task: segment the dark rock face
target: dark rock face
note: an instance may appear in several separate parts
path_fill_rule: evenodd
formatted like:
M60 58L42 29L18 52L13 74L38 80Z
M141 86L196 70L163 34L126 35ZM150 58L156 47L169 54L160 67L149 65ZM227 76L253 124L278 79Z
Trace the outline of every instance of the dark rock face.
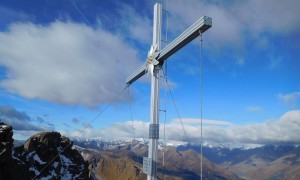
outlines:
M42 132L30 137L25 143L24 145L13 149L12 127L2 123L0 126L0 179L17 179L43 179L41 178L50 179L89 179L88 174L88 165L77 150L72 149L73 143L66 137L61 136L58 132Z
M12 137L13 133L12 131L12 127L0 122L0 179L9 179L10 177L10 167L11 167L9 162L13 161L12 160L12 155L13 141Z
M11 159L12 150L13 144L13 140L12 135L13 137L12 127L1 122L0 123L0 163L6 162L6 161Z

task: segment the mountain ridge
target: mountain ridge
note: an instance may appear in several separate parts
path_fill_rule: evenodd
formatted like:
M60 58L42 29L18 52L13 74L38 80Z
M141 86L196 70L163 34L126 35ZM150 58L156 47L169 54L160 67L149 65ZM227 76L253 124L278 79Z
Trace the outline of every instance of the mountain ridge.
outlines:
M271 179L269 178L299 179L300 175L299 173L300 161L300 146L296 145L276 145L254 146L250 146L251 148L245 148L245 146L240 146L240 148L233 148L230 146L217 145L213 146L203 146L203 156L215 164L215 166L219 168L218 171L223 173L227 171L236 174L241 179ZM147 149L147 141L143 141L133 140L132 142L128 141L117 140L119 141L111 141L112 143L107 142L106 146L100 147L93 147L104 152L109 150L113 158L117 158L126 156L130 157L133 161L138 162L142 167L142 157L146 157L148 152ZM184 145L167 146L166 151L173 149L172 153L167 152L165 158L171 154L181 157L184 153L190 152L189 156L200 155L200 145L184 144ZM190 174L189 178L196 177L199 171L194 169L186 169L186 172L182 165L174 166L177 162L181 162L184 160L173 157L168 159L176 159L172 163L168 163L175 167L168 167L168 171L164 171L160 163L159 170L161 172L172 172L173 174ZM91 141L84 141L85 147L92 147L91 142L99 141L94 139ZM159 150L159 162L162 162L162 149ZM262 169L268 173L260 173L264 176L258 176ZM186 162L185 166L190 167L194 167L187 162ZM76 141L74 141L75 145Z

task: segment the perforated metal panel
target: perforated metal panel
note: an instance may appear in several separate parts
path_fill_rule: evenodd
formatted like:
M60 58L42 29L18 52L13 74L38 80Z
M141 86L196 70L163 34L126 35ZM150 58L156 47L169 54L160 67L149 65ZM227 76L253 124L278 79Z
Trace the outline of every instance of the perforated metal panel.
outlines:
M159 139L159 124L150 124L149 127L149 139Z

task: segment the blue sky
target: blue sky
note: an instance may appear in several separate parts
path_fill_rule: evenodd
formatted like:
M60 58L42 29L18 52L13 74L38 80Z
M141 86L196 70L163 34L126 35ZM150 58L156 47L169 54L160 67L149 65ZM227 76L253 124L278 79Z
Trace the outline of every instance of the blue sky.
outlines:
M33 0L25 1L0 1L0 118L14 126L16 138L24 138L41 130L56 130L67 136L119 138L132 138L132 119L137 137L147 137L150 103L150 84L147 75L130 87L129 92L121 93L125 85L125 78L145 61L152 42L152 21L154 1L100 1L86 0L41 1ZM300 138L295 136L300 127L300 62L299 58L300 40L300 22L298 15L299 2L295 0L281 1L277 0L227 1L186 1L177 0L168 2L168 41L171 41L203 15L212 17L213 27L203 34L203 100L204 140L208 143L249 143L256 144L279 143L290 143L299 144ZM168 59L168 79L187 133L193 142L198 142L200 133L199 119L200 115L200 39L198 38ZM167 139L185 141L170 95L167 92ZM166 39L166 14L163 12L163 39ZM161 105L164 105L164 88L161 92ZM96 118L108 104L112 105ZM164 113L159 120L164 122ZM131 105L133 117L129 114ZM165 9L165 1L161 1ZM280 139L278 133L283 135Z

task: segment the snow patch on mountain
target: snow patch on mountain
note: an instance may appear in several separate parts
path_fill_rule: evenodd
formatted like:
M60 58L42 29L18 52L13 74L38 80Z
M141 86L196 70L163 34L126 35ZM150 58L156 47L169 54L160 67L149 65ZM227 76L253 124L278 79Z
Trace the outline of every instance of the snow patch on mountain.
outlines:
M39 163L41 165L46 164L46 162L43 162L38 155L39 154L35 154L33 157L33 159Z

